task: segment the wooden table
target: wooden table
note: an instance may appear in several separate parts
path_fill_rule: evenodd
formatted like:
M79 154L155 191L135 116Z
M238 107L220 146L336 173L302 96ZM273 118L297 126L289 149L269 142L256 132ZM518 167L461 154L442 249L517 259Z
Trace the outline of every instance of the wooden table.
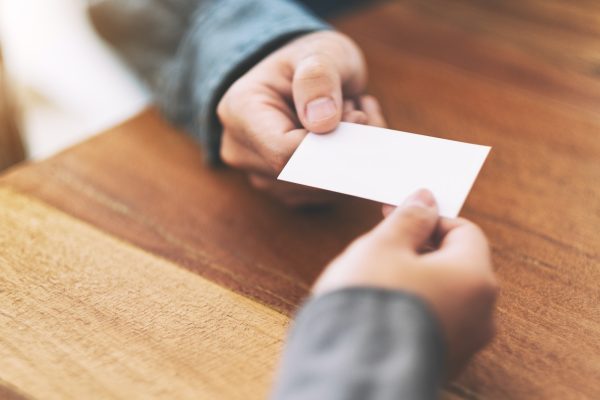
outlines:
M291 211L249 188L243 177L232 171L207 169L194 142L165 124L152 109L127 122L49 160L14 169L0 179L0 398L263 398L268 392L290 317L322 266L354 237L379 221L378 206L350 198L333 211L305 213ZM372 91L381 99L393 128L489 145L495 147L462 213L482 226L490 238L502 290L498 306L499 333L494 343L479 355L460 378L444 390L447 399L537 399L600 398L600 164L600 6L594 2L495 2L415 0L390 3L340 18L335 24L357 40L370 60Z

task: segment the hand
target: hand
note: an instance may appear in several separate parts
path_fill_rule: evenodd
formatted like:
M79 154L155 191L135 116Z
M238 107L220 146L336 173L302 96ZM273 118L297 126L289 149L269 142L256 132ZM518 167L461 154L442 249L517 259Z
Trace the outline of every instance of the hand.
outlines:
M352 286L368 286L410 292L426 301L437 316L444 332L448 351L447 368L451 377L459 372L473 354L490 341L494 334L493 311L498 288L492 269L489 249L485 236L477 226L463 219L447 219L439 217L435 201L430 191L420 190L394 211L390 206L384 206L384 214L390 215L370 232L358 239L327 267L314 286L315 294Z
M226 164L246 172L252 185L277 197L287 204L297 206L325 203L338 195L307 187L276 181L277 176L308 131L326 133L336 128L340 120L379 126L386 126L379 104L375 98L363 95L367 79L366 69L363 57L357 46L347 36L334 32L319 32L300 37L286 45L263 60L232 85L220 101L217 112L223 126L221 157Z

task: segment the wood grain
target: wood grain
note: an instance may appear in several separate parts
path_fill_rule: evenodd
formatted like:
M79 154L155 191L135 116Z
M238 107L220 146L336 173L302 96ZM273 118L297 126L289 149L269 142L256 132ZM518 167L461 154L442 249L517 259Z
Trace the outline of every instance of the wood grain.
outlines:
M53 209L5 189L0 189L0 255L0 388L8 381L14 390L0 389L1 396L11 398L70 399L95 398L101 399L202 398L263 399L268 393L288 321L287 317L186 271L172 264L106 235Z
M54 206L126 240L241 293L260 300L278 310L290 314L307 293L310 284L328 260L334 257L353 238L381 219L378 206L365 201L348 199L340 208L304 213L295 213L267 197L252 190L241 175L232 171L206 168L198 148L193 141L167 125L152 109L141 116L58 156L38 164L11 172L0 181L43 199Z
M502 291L498 307L498 337L494 343L477 357L464 374L447 388L448 399L600 399L600 150L600 55L599 8L597 2L525 1L489 2L458 0L454 2L409 0L389 3L335 20L334 24L357 40L370 62L372 92L380 98L393 128L494 146L462 214L480 224L489 236ZM350 199L333 210L305 213L288 210L248 187L243 177L231 171L204 168L199 151L190 140L166 125L152 109L129 122L45 162L20 168L0 179L0 184L37 198L126 241L288 315L296 308L321 267L354 237L379 221L378 205Z

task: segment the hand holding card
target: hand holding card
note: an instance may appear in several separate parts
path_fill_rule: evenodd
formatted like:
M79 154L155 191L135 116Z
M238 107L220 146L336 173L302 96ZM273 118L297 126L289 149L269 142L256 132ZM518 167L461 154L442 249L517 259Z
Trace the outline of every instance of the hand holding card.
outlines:
M398 205L413 192L420 188L428 188L438 200L440 215L447 217L457 216L489 152L489 147L380 128L349 123L341 123L335 131L324 135L308 133L277 179L365 198L392 205Z

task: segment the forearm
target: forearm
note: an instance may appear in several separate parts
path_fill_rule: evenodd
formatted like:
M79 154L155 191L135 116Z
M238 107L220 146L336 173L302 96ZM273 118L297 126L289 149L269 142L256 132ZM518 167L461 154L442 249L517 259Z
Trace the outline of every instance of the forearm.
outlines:
M309 301L298 314L287 345L273 398L279 400L318 398L337 399L432 399L437 397L442 375L443 353L441 334L436 320L422 301L410 295L395 291L363 288L351 288L330 293Z

